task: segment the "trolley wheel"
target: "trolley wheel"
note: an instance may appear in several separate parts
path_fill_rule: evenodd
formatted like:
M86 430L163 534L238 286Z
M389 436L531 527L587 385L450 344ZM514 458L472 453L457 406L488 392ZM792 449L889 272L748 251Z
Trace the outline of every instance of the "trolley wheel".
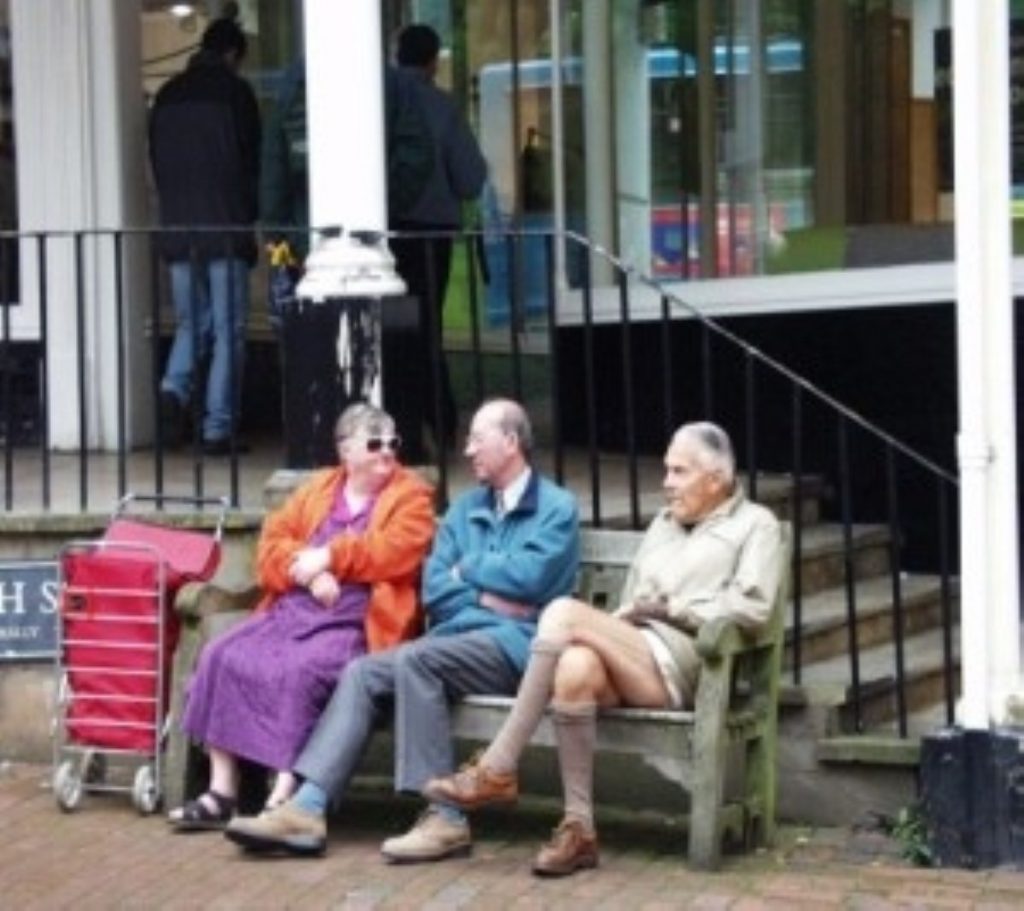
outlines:
M153 767L149 765L143 765L136 772L133 783L132 794L134 804L139 813L143 815L150 815L157 810L159 803L159 796Z
M54 773L52 785L55 798L60 809L65 812L71 812L77 809L83 794L83 781L76 771L74 764L70 761L63 761Z

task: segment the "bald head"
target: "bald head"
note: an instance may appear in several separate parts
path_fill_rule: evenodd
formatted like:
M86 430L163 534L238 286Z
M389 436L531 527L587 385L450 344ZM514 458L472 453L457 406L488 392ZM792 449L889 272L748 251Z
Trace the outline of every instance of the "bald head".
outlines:
M522 405L511 399L499 398L487 401L476 412L471 422L465 453L471 463L478 480L501 490L519 475L528 463L533 444L532 430L529 419Z

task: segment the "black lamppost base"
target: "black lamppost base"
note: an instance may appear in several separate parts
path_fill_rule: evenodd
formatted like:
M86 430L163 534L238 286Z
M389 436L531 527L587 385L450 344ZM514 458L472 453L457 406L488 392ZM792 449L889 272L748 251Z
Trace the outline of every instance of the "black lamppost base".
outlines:
M1024 867L1024 729L967 730L949 727L921 739L921 783L922 807L934 864L938 866L979 869L1005 865Z

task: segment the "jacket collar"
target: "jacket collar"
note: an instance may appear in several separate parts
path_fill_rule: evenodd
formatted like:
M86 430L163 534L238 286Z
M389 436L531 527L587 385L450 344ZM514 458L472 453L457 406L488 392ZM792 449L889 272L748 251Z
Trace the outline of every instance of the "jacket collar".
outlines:
M525 489L519 501L510 514L531 514L537 512L539 499L540 473L531 466L529 478ZM471 510L471 515L475 517L486 516L493 518L495 503L495 490L489 486L479 488L476 501Z

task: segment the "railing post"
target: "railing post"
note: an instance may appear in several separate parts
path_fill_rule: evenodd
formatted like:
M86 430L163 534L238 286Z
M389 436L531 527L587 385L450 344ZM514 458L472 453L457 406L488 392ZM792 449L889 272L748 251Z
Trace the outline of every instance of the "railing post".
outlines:
M617 274L619 292L621 325L620 330L622 344L623 408L627 449L628 483L631 527L636 529L641 527L638 485L637 447L633 389L632 346L632 335L630 329L630 314L628 280L628 275L625 269L620 267Z
M552 442L555 478L561 484L564 479L564 457L562 445L559 371L556 270L558 265L555 253L556 236L549 232L545 236L547 291L547 323L549 343L549 363L548 374L550 379Z
M860 662L857 621L855 566L853 556L852 512L847 420L841 414L838 421L839 478L841 496L841 516L843 536L843 556L844 584L846 599L848 644L851 675L851 693L855 732L863 731L860 684Z
M49 331L48 321L49 317L47 271L46 235L42 232L35 235L37 257L40 330L39 393L38 397L40 421L40 462L42 473L42 508L48 512L51 507L51 465L49 441L49 387L48 383L49 365Z
M793 680L798 686L801 682L802 646L802 543L803 521L802 460L802 390L798 384L792 383L792 465L791 517L793 532L792 571L792 646Z
M901 579L901 561L900 557L901 539L899 505L897 483L897 465L893 447L886 445L886 458L887 496L889 505L890 565L891 589L893 605L893 627L897 709L899 734L901 738L907 736L906 674L904 654L904 637L905 631Z
M600 528L602 524L600 462L598 447L596 381L594 359L593 318L593 299L591 251L589 247L584 252L583 289L584 376L586 399L587 439L591 486L591 509L593 526Z
M670 438L675 429L673 399L673 362L672 351L670 305L668 295L662 294L660 298L661 304L661 316L660 320L661 336L662 387L663 403L663 433L666 439Z
M11 342L11 300L7 279L8 271L6 238L0 238L0 305L3 309L2 318L2 339L0 339L0 370L2 370L2 399L4 411L4 453L5 479L4 490L5 508L9 510L13 509L14 488L14 466L13 451L15 434L17 429L14 398L12 389L13 353Z
M751 349L746 349L744 353L745 365L745 417L748 485L750 499L757 500L757 465L756 424L756 391L755 360Z
M117 380L116 401L117 429L116 433L117 445L117 471L118 479L117 498L122 498L127 491L127 448L126 441L127 419L125 361L126 354L125 339L125 323L123 275L123 235L121 231L114 230L113 235L116 342L116 376Z
M88 507L88 437L87 412L86 330L83 232L77 231L73 233L74 257L74 275L77 335L76 342L76 368L78 403L79 441L79 497L80 511L86 512Z

